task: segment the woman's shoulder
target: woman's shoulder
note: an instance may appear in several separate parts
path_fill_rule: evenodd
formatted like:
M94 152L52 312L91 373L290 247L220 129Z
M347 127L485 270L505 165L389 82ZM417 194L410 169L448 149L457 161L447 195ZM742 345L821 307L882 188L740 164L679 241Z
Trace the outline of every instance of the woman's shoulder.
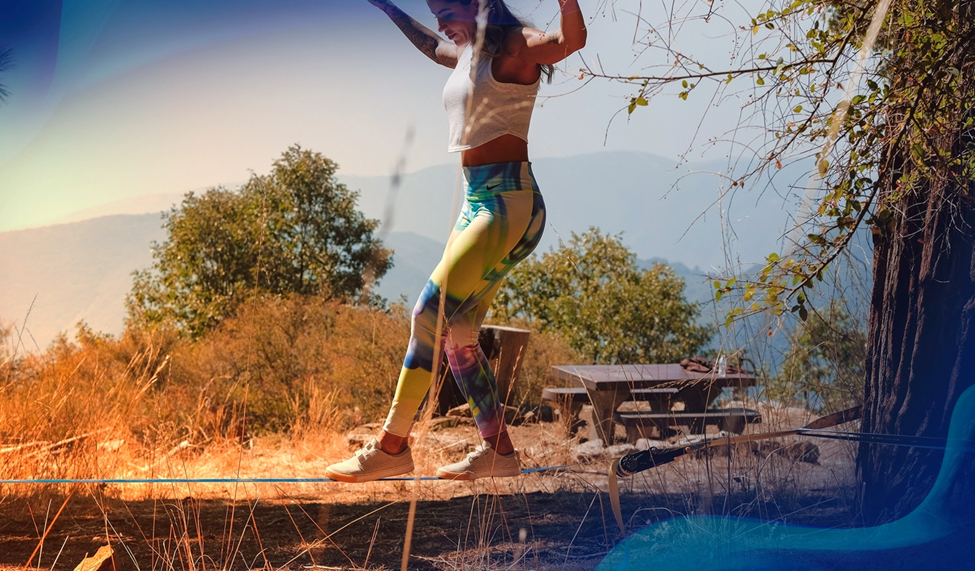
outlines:
M518 58L522 56L526 45L526 39L530 37L534 34L541 34L542 32L534 28L521 25L516 26L510 26L505 28L499 42L500 46L498 53L508 57Z

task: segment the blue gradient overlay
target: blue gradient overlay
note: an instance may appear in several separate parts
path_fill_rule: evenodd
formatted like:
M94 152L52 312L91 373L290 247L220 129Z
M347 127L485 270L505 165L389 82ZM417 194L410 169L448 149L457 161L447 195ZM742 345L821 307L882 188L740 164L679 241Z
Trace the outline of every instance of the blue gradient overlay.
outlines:
M66 0L4 0L0 14L0 47L12 49L14 68L0 75L0 81L12 93L7 102L0 106L0 166L24 149L43 128L66 95L127 72L178 55L248 36L317 23L334 30L337 24L345 29L365 24L356 20L370 9L367 2L308 0Z
M880 526L848 529L827 529L766 522L743 518L692 516L668 520L651 525L627 537L597 566L599 570L721 571L746 570L819 570L968 569L975 568L975 510L972 505L971 477L975 470L975 386L962 393L953 412L942 467L931 491L917 508L903 518Z

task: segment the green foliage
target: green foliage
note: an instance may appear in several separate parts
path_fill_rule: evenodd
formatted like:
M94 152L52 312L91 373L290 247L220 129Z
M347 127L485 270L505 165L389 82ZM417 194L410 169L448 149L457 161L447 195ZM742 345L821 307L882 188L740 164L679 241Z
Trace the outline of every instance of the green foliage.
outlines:
M162 245L154 244L154 267L136 273L127 302L129 323L143 325L167 323L196 336L232 314L241 301L256 295L324 295L342 299L356 299L364 294L369 283L380 278L391 265L390 254L372 234L379 222L367 219L356 209L357 194L336 181L337 165L322 155L293 145L275 162L269 176L254 175L236 192L216 187L198 196L191 193L164 218L169 237Z
M738 280L734 287L719 286L722 294L752 295L730 318L769 308L776 313L791 311L806 319L810 313L806 299L825 268L847 247L857 230L866 227L877 235L890 235L907 209L907 197L925 196L933 188L951 188L967 193L975 172L975 4L944 1L892 0L888 11L873 22L880 3L803 0L774 0L750 17L729 13L740 5L701 0L684 4L678 12L668 12L666 25L648 25L644 61L658 51L667 72L651 76L602 76L629 82L636 88L627 111L632 113L670 86L683 99L707 85L713 86L713 100L742 99L752 111L759 137L743 146L742 161L758 165L743 173L736 172L730 185L733 191L768 170L782 169L782 161L815 155L821 190L809 220L798 220L807 230L793 251L769 261L759 280ZM707 61L679 51L670 32L690 26L692 22L710 22L709 26L736 23L740 30L726 44L733 54L732 64ZM876 43L870 44L867 33L875 22L880 30ZM704 53L727 53L723 45ZM863 51L864 68L857 67Z
M834 300L824 313L812 312L809 319L797 326L790 336L790 348L776 378L769 383L769 393L771 397L785 401L800 400L808 406L827 414L862 404L867 344L866 332L844 308L842 300Z
M549 251L540 258L535 256L521 263L504 282L492 308L493 315L499 319L522 318L535 323L543 331L554 331L563 336L576 351L593 363L675 362L697 352L710 339L711 331L694 323L700 312L698 305L686 301L683 294L684 282L665 264L655 264L649 271L637 267L635 254L622 245L619 236L604 235L598 229L592 228L582 235L573 234L566 249Z

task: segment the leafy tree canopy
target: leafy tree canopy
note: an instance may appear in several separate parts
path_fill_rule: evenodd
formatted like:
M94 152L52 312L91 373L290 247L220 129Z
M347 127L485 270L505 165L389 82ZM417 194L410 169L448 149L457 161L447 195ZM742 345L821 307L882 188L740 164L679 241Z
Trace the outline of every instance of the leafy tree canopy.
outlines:
M711 338L711 329L694 324L701 311L698 305L684 300L684 282L665 264L655 264L648 270L637 266L635 254L623 245L619 236L604 235L595 227L580 235L573 233L567 248L532 257L517 266L503 284L492 308L493 315L500 319L523 318L540 325L543 331L556 331L567 339L572 347L594 363L652 363L675 362L699 351Z
M627 109L632 114L674 89L679 98L703 97L733 105L743 102L743 121L728 137L740 152L738 169L727 174L727 191L732 193L762 172L775 171L790 161L814 158L817 168L808 184L816 194L807 211L799 213L792 251L770 254L760 279L718 283L720 292L745 296L745 303L733 311L732 317L769 308L779 313L790 310L807 318L807 290L823 278L823 270L849 245L858 228L868 227L877 237L893 233L912 196L923 196L939 186L966 190L975 176L975 83L972 79L973 43L972 4L947 1L884 0L880 2L837 0L772 0L757 10L734 3L699 0L685 3L664 14L667 20L656 26L650 14L641 13L640 27L647 31L638 42L646 47L640 57L649 73L617 75L592 72L588 75L630 82L636 90ZM720 29L713 49L699 55L681 51L671 34L705 32ZM617 9L629 4L637 9L637 2L616 2Z
M189 192L179 207L164 215L168 238L162 245L154 244L154 267L134 274L134 284L127 301L129 322L139 324L169 323L196 336L232 313L242 300L257 294L294 294L356 299L365 293L370 281L381 278L391 265L391 254L373 234L379 221L367 219L356 208L357 195L335 179L337 164L320 154L295 146L290 147L273 165L270 175L252 175L248 182L235 191L216 187L199 196Z

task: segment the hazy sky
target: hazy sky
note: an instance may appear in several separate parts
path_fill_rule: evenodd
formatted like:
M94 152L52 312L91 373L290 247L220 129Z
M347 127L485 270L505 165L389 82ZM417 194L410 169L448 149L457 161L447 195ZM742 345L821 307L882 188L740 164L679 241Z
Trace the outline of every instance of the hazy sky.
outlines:
M246 180L250 172L267 173L273 160L295 142L338 161L341 174L389 174L403 151L407 132L413 128L416 137L406 153L408 171L459 160L446 152L446 121L440 95L449 70L432 63L412 47L379 10L360 0L0 0L0 44L12 47L16 67L0 76L12 95L0 109L0 231L47 224L77 210L140 195L178 192ZM634 17L626 11L640 6L638 1L580 0L590 24L589 46L563 63L553 85L543 85L530 136L532 157L566 156L603 150L640 150L673 158L685 151L709 101L703 96L684 103L675 96L657 98L627 121L625 112L609 123L635 90L630 86L599 79L584 85L576 76L585 61L620 74L636 74L648 61L635 62ZM558 0L513 0L508 3L541 28L557 24ZM705 140L734 126L740 108L733 104L711 113L692 156L697 159L706 148ZM397 3L426 25L436 26L423 0L403 0ZM647 5L644 17L660 20Z

